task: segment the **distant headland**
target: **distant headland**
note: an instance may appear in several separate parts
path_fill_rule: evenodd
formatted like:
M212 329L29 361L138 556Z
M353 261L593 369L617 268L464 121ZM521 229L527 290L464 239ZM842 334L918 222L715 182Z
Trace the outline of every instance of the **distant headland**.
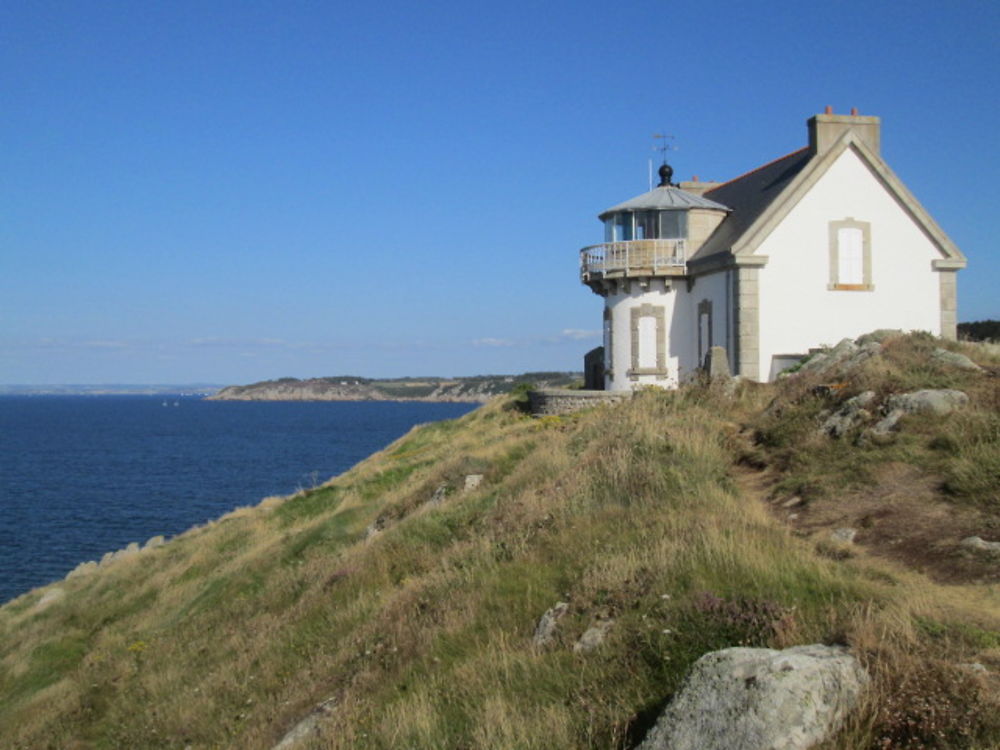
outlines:
M518 375L485 375L466 377L408 377L389 379L373 379L354 376L334 376L301 380L290 377L244 385L227 386L210 396L210 400L271 401L362 401L385 400L443 402L485 402L498 395L510 392L519 385L526 384L547 388L567 387L582 383L582 374L571 372L531 372Z

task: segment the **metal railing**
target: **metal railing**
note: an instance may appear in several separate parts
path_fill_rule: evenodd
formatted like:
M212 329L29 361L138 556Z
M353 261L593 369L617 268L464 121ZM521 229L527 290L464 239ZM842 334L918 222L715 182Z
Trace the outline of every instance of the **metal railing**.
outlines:
M581 267L581 277L585 282L594 275L621 274L625 276L647 274L655 275L675 273L686 264L685 239L648 239L639 240L611 242L585 247L580 251Z

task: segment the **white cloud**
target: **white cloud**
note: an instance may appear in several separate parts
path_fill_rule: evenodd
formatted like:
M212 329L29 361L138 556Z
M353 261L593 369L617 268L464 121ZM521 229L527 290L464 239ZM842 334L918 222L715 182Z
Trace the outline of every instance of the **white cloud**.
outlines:
M515 346L516 342L510 339L506 339L487 337L473 340L472 345L478 347L508 347Z
M81 342L80 346L83 348L96 349L119 349L126 348L130 345L128 342L117 340L93 340Z
M585 340L600 337L602 333L600 330L570 329L563 329L560 335L563 339L574 340Z

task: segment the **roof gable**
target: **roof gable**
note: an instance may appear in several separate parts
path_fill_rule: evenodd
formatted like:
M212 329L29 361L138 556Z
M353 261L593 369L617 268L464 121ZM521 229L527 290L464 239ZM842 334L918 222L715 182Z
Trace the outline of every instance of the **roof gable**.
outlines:
M706 196L726 203L734 210L689 261L695 265L732 258L749 258L778 224L848 148L853 149L865 165L937 247L942 254L941 267L960 268L965 267L965 257L883 160L852 132L847 130L836 144L821 154L816 154L808 147L781 158L707 192Z

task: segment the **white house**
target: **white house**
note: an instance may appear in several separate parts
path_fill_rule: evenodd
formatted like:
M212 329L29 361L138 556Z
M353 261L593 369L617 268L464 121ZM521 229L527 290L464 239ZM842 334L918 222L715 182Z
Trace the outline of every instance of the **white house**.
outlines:
M966 259L879 155L880 121L877 117L832 114L831 109L808 120L809 145L725 183L690 182L671 184L672 169L664 163L659 187L602 212L606 242L581 250L581 280L604 299L604 360L588 371L588 382L603 373L603 388L620 391L644 385L675 387L698 369L712 345L723 346L736 374L766 382L816 347L879 328L923 330L948 338L956 337L956 272L966 266Z

